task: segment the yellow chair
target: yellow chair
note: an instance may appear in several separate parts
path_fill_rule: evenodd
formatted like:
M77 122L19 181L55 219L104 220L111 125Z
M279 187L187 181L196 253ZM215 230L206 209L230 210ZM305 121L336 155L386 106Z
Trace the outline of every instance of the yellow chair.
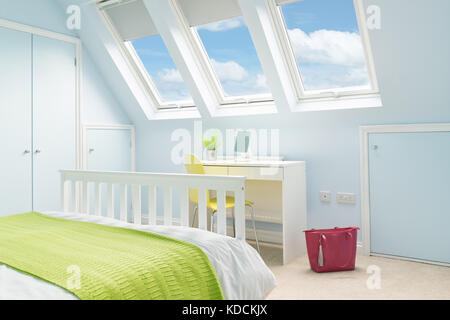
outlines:
M190 154L185 154L185 167L188 174L205 174L204 168L200 160L194 155ZM207 208L212 211L211 222L211 231L213 231L215 213L217 212L217 198L210 198L209 191L208 191L206 200ZM197 204L194 209L194 213L192 223L193 228L198 211L198 189L190 189L189 191L190 201ZM255 204L250 201L245 201L245 206L251 208L251 216L253 224L253 229L258 252L260 252L259 242L257 236L253 205ZM226 209L233 208L233 229L235 233L235 221L234 216L235 198L231 196L226 196Z

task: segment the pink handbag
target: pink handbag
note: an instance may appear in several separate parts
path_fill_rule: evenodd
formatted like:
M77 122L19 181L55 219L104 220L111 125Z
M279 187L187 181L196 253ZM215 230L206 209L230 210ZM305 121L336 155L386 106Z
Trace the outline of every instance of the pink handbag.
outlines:
M332 229L313 229L305 231L305 235L309 260L311 268L316 272L326 272L337 271L354 270L356 257L357 231L360 229L356 227L340 228L336 228Z

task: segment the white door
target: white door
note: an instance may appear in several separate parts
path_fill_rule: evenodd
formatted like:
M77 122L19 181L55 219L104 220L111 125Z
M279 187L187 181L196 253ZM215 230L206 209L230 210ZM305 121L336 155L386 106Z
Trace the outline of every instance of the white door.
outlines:
M130 130L126 129L88 129L86 131L86 144L87 166L87 170L106 171L123 171L128 172L132 170L131 157L132 139Z
M450 203L449 199L450 191L450 132L416 132L414 133L374 133L369 135L370 211L370 245L372 253L424 260L450 264Z
M60 169L76 169L76 68L75 64L76 48L74 44L39 36L33 36L33 126L34 146L33 155L34 159L33 172L33 209L37 211L60 210Z
M0 27L0 74L0 216L31 211L32 207L32 197L31 192L32 176L31 145L31 34L21 32Z
M114 171L129 172L134 170L134 164L132 164L132 151L134 142L132 139L131 129L109 129L88 128L85 133L86 137L86 148L85 152L86 156L86 166L87 170L104 171ZM120 207L119 186L114 184L114 195L115 193L114 209L115 217L120 219ZM101 211L103 216L107 216L107 211L106 184L101 185L102 199L102 207ZM90 212L94 212L95 208L94 201L90 201ZM90 199L94 199L94 190L91 186L90 193ZM130 196L128 198L128 207L130 212L131 205ZM129 219L131 218L131 214L129 214Z

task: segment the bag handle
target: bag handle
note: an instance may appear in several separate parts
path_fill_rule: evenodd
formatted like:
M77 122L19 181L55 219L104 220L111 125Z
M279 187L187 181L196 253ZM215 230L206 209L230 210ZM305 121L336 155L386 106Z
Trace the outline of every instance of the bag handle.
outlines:
M324 234L322 232L319 237L319 244L318 261L318 265L319 267L323 267L324 265L324 259L322 245L322 237L324 242L325 240L326 242L326 238Z
M320 267L324 266L324 259L322 246L323 246L322 242L326 242L327 240L325 234L321 233L319 237L319 249L318 262L318 266ZM345 239L348 240L352 240L353 238L353 236L351 232L350 231L346 231L345 234L349 237ZM348 265L351 261L352 260L352 256L350 255L348 262L341 266L337 266L340 268L343 268Z

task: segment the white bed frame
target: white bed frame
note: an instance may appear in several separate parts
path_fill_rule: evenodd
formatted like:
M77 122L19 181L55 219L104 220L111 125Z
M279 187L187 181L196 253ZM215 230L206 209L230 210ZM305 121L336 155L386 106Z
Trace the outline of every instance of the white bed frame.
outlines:
M106 184L107 196L107 213L109 218L114 218L114 208L115 202L114 185L120 185L120 221L127 221L128 211L128 185L131 186L131 196L133 224L142 224L142 186L148 186L149 193L148 197L149 201L148 224L157 225L157 187L164 190L164 225L170 226L175 225L173 215L173 189L179 189L180 213L178 225L189 227L189 189L198 189L198 199L199 229L207 230L207 214L206 197L208 190L215 190L217 194L217 233L227 236L227 225L225 201L227 192L234 192L235 202L235 238L245 241L245 177L233 176L146 173L124 172L109 172L70 170L61 170L61 203L63 212L73 212L100 216L102 212L102 184ZM94 213L90 213L90 196L89 188L94 185Z

